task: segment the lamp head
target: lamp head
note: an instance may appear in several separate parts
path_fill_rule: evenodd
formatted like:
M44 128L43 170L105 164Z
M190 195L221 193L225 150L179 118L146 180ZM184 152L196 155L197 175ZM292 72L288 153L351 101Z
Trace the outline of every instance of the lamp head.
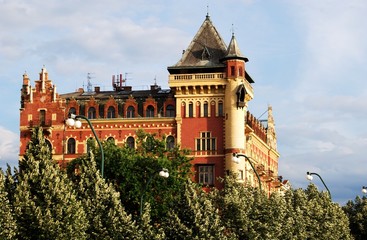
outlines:
M168 178L169 177L169 173L167 169L163 168L159 173L160 176L163 177Z
M75 127L77 128L81 128L82 124L81 121L77 120L75 122Z
M313 179L313 176L308 172L307 171L306 179L310 181Z
M367 187L363 186L362 189L362 193L366 194L367 192Z
M237 153L233 153L232 157L232 161L237 164L239 164L240 160L237 156Z
M75 120L72 118L68 118L65 123L69 126L72 127L75 125Z

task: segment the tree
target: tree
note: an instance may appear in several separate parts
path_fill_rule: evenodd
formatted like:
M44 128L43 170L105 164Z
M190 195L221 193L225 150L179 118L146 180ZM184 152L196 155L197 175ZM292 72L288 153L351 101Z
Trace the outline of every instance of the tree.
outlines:
M181 194L183 195L178 202L176 202L175 206L169 213L164 225L166 235L170 239L227 239L225 233L225 229L220 219L219 210L212 201L210 194L205 192L196 184L188 180L185 185L185 189Z
M2 170L0 170L0 217L1 215L0 222L0 239L17 239L15 238L17 231L17 227L13 214L13 210L10 202L9 201L7 192L5 186L5 178L4 174Z
M358 195L353 202L352 200L348 201L346 205L342 207L349 220L349 225L351 232L351 233L354 238L354 239L359 240L367 239L367 199L364 195L361 199Z
M133 215L136 219L140 218L139 213L141 196L144 194L144 202L150 204L152 221L160 221L161 216L163 216L173 207L179 196L177 192L183 191L185 182L191 175L191 165L190 160L187 156L188 150L180 150L178 145L171 149L166 148L165 137L161 139L157 138L156 135L147 133L140 130L137 131L136 148L131 148L126 145L121 147L116 145L110 141L103 142L103 146L105 159L105 178L112 183L120 193L121 201L127 212ZM68 168L69 173L73 172L82 159L89 159L89 156L84 156L71 162ZM91 147L98 168L100 168L100 153L98 148ZM168 169L169 177L165 178L160 177L158 173L162 168ZM149 188L146 187L149 181Z
M87 238L92 239L142 239L142 231L139 230L138 227L132 219L125 211L121 203L119 194L111 184L107 184L100 174L96 167L93 154L91 154L91 160L82 162L79 166L79 173L74 177L75 181L75 186L78 198L82 200L81 201L89 223L86 231L88 235Z
M59 169L58 165L52 161L50 152L43 135L42 128L35 128L28 146L25 156L20 165L22 170L18 174L13 203L15 211L15 218L17 222L18 231L17 236L18 239L86 239L85 231L88 226L85 213L79 200L78 201L73 187L66 174Z

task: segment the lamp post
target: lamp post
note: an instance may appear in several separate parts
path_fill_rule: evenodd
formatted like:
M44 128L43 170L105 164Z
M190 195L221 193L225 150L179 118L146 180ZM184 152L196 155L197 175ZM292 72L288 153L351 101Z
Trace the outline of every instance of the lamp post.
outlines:
M238 164L239 164L239 157L244 157L250 164L258 179L259 184L259 188L261 192L262 187L261 186L261 182L260 177L255 169L251 160L245 155L241 153L233 153L232 160L234 162Z
M362 188L362 192L363 194L367 194L367 187L363 186Z
M331 200L331 194L328 188L320 175L316 173L308 172L307 173L307 177L306 175L307 180L311 181L313 178L312 174L313 175L315 175L319 177L327 191L328 191L330 198Z
M104 153L102 145L90 121L87 117L80 115L70 114L70 118L67 119L66 122L67 125L72 127L75 126L76 128L80 128L82 124L81 123L79 120L79 119L83 119L87 121L91 129L98 144L100 149L101 155L101 171L102 179L104 176Z
M145 194L150 183L155 175L155 174L159 173L159 176L162 177L167 178L169 177L169 173L167 169L166 168L162 168L162 169L157 170L151 174L149 178L147 183L146 184L143 192L140 199L140 216L142 216L143 209L144 199Z

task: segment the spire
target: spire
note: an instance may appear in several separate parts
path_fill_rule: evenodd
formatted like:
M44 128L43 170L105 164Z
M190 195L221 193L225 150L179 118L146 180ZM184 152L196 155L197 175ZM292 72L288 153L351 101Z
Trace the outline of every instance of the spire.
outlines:
M227 53L225 57L226 59L231 58L229 59L237 58L242 59L246 62L248 62L248 58L247 58L244 56L242 54L238 46L235 36L233 28L233 25L232 28L232 36L231 40L227 49Z

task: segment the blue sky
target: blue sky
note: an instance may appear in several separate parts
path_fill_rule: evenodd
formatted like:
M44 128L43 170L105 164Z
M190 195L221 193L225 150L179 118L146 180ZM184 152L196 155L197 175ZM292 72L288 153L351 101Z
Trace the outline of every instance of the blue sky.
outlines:
M110 90L112 74L129 73L127 84L144 90L155 81L164 88L168 88L168 76L167 67L175 64L180 58L182 50L186 49L205 18L208 5L211 19L224 40L228 45L233 28L242 53L251 60L247 63L247 70L254 80L255 97L249 104L249 110L256 116L260 116L267 108L268 104L272 105L278 140L278 149L281 155L279 162L279 174L290 180L294 188L306 188L308 183L304 176L307 171L316 172L321 175L328 186L335 201L343 204L361 194L361 186L367 185L367 130L366 126L367 112L367 14L367 2L363 0L306 0L215 0L207 1L187 0L183 1L113 0L100 1L96 0L0 0L0 83L0 103L3 114L0 120L0 166L4 167L8 163L13 166L17 165L19 142L19 124L20 90L24 71L29 75L33 86L43 65L47 68L50 77L60 93L71 92L87 83L87 72L92 73L92 83L104 90ZM314 178L314 182L321 190L325 190L318 179Z

